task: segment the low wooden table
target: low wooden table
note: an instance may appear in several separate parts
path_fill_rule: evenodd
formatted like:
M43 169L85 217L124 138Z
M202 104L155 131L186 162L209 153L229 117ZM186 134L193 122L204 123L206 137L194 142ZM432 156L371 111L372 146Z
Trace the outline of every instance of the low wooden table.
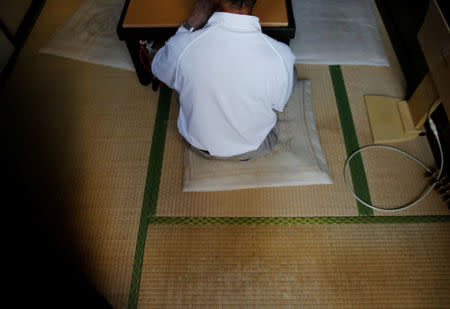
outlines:
M164 41L174 35L181 23L189 17L192 11L195 0L127 0L121 15L117 29L117 33L120 39L126 42L129 52L134 64L139 80L143 85L147 85L151 82L153 77L149 71L144 68L139 59L140 40L160 40ZM295 37L295 24L293 13L291 0L258 0L253 11L253 15L258 16L264 33L279 41L289 44L291 39Z

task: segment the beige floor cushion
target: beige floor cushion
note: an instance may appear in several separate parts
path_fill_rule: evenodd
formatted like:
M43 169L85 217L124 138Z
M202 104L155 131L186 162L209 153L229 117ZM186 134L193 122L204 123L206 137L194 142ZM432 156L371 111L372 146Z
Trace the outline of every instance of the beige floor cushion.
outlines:
M310 92L310 81L304 80L298 80L294 86L293 93L283 113L278 114L281 134L278 143L271 154L260 158L244 162L212 160L203 159L190 150L186 148L184 156L184 177L183 188L184 192L197 191L219 191L265 187L312 185L333 183L329 175L325 158L320 143L316 129Z

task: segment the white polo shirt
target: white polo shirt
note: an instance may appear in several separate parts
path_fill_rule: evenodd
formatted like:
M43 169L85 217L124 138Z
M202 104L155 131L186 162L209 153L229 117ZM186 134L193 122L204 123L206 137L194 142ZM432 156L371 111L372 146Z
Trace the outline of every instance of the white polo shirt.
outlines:
M167 41L164 47L159 50L152 63L152 70L155 76L169 87L174 89L179 93L180 109L178 120L178 129L182 136L194 147L207 151L214 156L228 157L256 150L262 143L277 121L276 110L282 112L292 92L293 80L294 56L288 46L273 39L262 33L258 18L254 16L217 12L212 15L204 28L190 32L181 26L175 35Z

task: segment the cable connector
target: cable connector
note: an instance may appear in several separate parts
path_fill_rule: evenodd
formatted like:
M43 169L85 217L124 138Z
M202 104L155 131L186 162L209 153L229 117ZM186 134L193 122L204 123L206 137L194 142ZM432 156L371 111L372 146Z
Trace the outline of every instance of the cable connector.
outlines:
M439 174L440 170L433 170L425 172L425 180L428 182L432 183L436 182L437 178L437 177Z
M437 128L434 122L430 117L429 119L429 123L430 127L434 134L437 139L439 136Z

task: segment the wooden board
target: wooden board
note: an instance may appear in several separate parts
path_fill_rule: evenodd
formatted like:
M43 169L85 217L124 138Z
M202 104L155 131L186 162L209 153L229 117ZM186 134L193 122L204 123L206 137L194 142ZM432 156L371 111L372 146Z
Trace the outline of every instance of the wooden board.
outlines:
M431 73L435 86L442 101L448 117L450 118L450 71L449 67L450 57L450 29L436 1L432 0L430 4L424 23L418 34L418 39Z
M124 28L143 28L173 27L179 25L190 16L194 5L194 0L166 0L162 1L152 0L130 0L127 12L123 24ZM253 11L253 15L258 16L262 26L288 26L288 20L287 9L285 0L258 0Z

